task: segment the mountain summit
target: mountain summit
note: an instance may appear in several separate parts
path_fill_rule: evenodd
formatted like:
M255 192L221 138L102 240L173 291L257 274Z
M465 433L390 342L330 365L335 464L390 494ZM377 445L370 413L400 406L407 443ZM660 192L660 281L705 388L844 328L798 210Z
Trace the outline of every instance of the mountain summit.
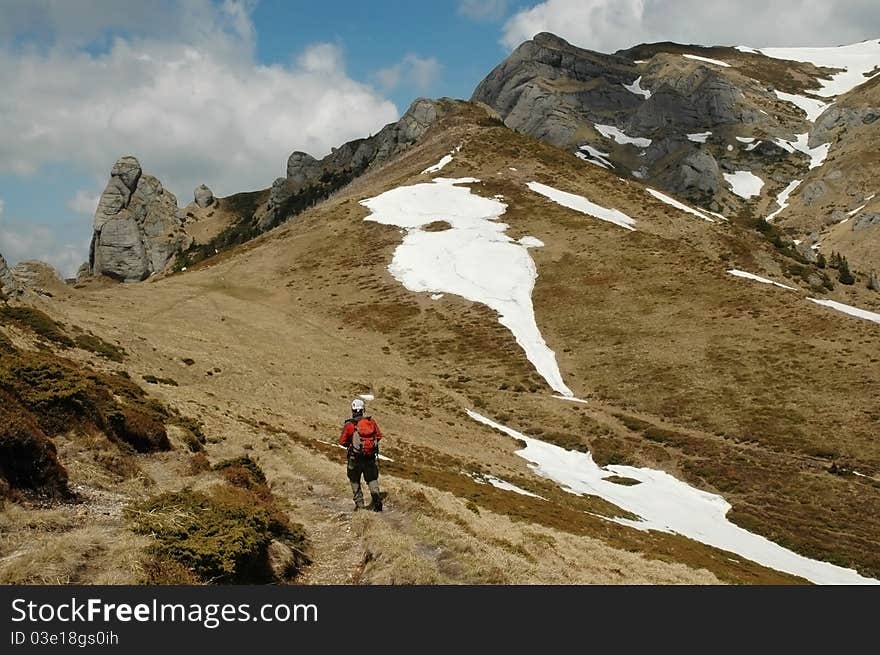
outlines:
M880 40L836 48L766 49L686 46L670 43L641 45L609 55L578 48L546 32L520 46L479 84L471 99L484 102L499 112L509 127L571 151L589 163L613 170L619 176L638 180L728 218L768 219L785 227L791 238L801 241L806 257L814 257L810 247L824 241L866 270L880 268L880 232L875 226L878 150L876 121L880 114ZM861 214L846 228L837 228L847 217Z

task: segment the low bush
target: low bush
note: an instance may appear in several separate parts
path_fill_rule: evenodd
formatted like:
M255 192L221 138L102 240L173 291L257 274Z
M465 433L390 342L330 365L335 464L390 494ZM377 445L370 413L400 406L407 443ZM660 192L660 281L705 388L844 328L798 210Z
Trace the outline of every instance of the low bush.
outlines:
M185 489L181 491L164 493L125 511L136 532L153 536L156 541L152 551L159 562L173 562L191 572L202 582L217 583L266 583L274 579L269 560L269 547L273 540L282 541L298 557L298 567L307 563L305 535L301 527L292 525L271 499L262 498L244 489L223 485L207 493Z

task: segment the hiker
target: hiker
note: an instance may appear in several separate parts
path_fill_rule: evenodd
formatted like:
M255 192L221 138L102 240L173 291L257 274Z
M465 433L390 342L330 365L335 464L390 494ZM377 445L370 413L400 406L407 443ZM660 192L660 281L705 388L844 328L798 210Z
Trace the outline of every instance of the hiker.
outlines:
M360 479L362 474L370 490L372 502L370 508L374 511L382 511L382 501L380 495L378 480L378 454L379 442L383 435L375 421L369 416L364 416L365 404L363 400L358 398L353 400L351 404L352 417L345 421L339 443L348 448L347 463L347 473L352 489L356 510L365 508Z

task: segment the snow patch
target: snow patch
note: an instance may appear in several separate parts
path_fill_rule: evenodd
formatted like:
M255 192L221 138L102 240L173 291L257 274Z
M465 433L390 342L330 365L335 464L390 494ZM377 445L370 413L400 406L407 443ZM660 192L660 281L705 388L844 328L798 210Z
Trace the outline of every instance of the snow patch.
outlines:
M540 194L561 205L574 210L617 225L629 230L634 230L635 220L616 209L608 209L592 202L582 196L562 191L537 182L531 182L526 185L533 191Z
M371 401L375 400L375 396L372 394L360 394L359 397L365 401Z
M420 174L428 174L438 172L453 160L453 156L451 154L447 154L442 157L439 162L423 170Z
M438 294L431 294L430 298L433 300L438 300L443 298L445 294L440 293Z
M791 141L777 138L773 142L778 146L791 153L796 152L800 152L811 158L809 169L811 170L822 165L827 157L831 144L827 143L812 148L808 147L809 133L795 135L795 141Z
M543 247L545 244L541 240L531 236L524 236L519 239L518 242L521 245L527 248L534 247Z
M849 218L850 217L854 216L867 206L867 203L866 203L849 212L848 213Z
M753 143L752 143L745 148L746 151L751 151L757 148L764 141L757 141Z
M718 60L701 56L688 54L682 55L686 58L716 65L723 67L732 67L728 63Z
M640 84L643 77L639 76L635 81L630 84L622 84L622 86L633 94L642 96L646 100L650 98L653 93L649 90L642 88Z
M737 135L736 140L742 143L749 144L755 141L755 137L742 137L738 136Z
M568 397L557 395L553 395L553 398L566 401L582 404L589 404L588 401L579 398L573 397Z
M735 269L731 269L726 272L734 276L759 282L762 283L772 285L789 290L797 290L796 288L785 285L747 272Z
M641 530L654 530L682 535L699 542L734 553L768 567L800 576L818 584L878 584L877 580L861 576L856 571L799 555L761 536L751 533L727 520L726 515L732 507L722 496L694 488L664 472L647 468L620 465L598 466L590 454L566 449L527 436L467 409L471 418L525 443L525 447L515 453L528 461L534 472L559 484L564 490L577 495L586 494L598 496L639 517L635 520L616 517L613 521ZM641 483L630 486L617 484L606 479L614 475L631 478Z
M647 192L659 200L682 211L689 213L710 222L715 222L715 221L699 211L661 192L651 188L646 188Z
M454 294L486 305L498 313L500 323L510 330L537 371L557 393L567 396L573 395L562 379L554 353L546 344L536 323L531 296L537 274L536 267L526 247L504 234L508 226L496 220L506 211L506 203L476 195L460 184L476 182L474 178L447 179L435 178L432 182L394 188L378 196L360 201L373 213L363 219L406 229L406 234L394 253L389 272L410 291ZM450 229L438 232L423 231L422 227L438 220L449 222Z
M842 71L832 74L830 79L817 79L821 89L813 93L821 97L829 98L844 94L876 76L870 75L880 64L880 40L875 39L844 46L832 47L762 48L755 51L771 58L811 63L817 66L839 69ZM739 45L736 49L746 52L756 52Z
M583 152L574 153L584 160L604 168L611 169L613 165L608 158L610 157L610 153L603 152L587 144L579 146L579 150L586 152L586 156Z
M827 300L808 298L808 300L814 303L825 306L850 315L856 317L877 323L880 323L880 314L831 300Z
M730 186L733 193L747 200L755 196L759 195L764 183L762 179L751 172L746 170L723 174L724 179Z
M777 195L776 201L778 208L765 218L766 222L770 222L787 207L789 198L792 192L801 184L802 180L793 180L786 188Z
M511 491L522 495L547 500L540 496L499 478L489 475L470 474L470 477L479 484L484 484L488 483L494 487L504 490Z
M631 144L641 148L645 148L651 145L652 139L637 137L631 137L627 135L615 126L598 124L594 124L594 128L605 138L611 138L617 143L622 145Z
M712 135L712 131L705 131L707 132L687 134L687 137L690 141L698 143L706 143L708 137Z
M793 104L802 110L806 115L806 119L810 122L814 122L831 104L804 96L786 93L776 90L775 93L778 98L789 103Z

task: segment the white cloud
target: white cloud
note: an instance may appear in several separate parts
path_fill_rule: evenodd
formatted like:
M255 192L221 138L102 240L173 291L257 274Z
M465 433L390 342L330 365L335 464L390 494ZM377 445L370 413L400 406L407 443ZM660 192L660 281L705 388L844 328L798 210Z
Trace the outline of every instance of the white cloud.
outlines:
M83 222L81 233L84 237L77 243L64 243L59 237L59 231L45 225L27 222L9 222L0 215L0 252L11 266L18 262L26 260L37 260L45 262L53 266L65 277L73 277L81 264L86 260L91 233L90 222Z
M423 57L410 53L405 56L401 61L393 65L379 70L374 73L376 79L386 92L393 90L403 83L411 85L421 92L427 92L441 74L442 66L435 57Z
M344 70L344 59L342 50L339 45L330 43L319 43L312 46L300 55L297 60L298 66L304 71L309 73L333 75Z
M756 47L775 45L839 45L877 37L876 27L880 22L880 4L873 0L849 0L845 3L832 3L825 0L741 0L727 3L709 2L702 0L547 0L514 14L504 25L502 43L511 49L542 31L552 32L580 47L603 52L611 52L646 42L671 41L709 45L751 45Z
M67 208L77 213L89 216L94 216L100 197L85 190L79 189L76 193L74 197L69 199L66 204Z
M461 15L476 21L488 21L499 20L505 15L507 10L508 0L458 0L457 13Z
M323 43L308 47L292 66L264 66L254 60L254 30L248 12L250 4L227 0L219 8L204 0L181 3L165 20L175 38L148 36L115 39L102 53L55 45L47 49L0 49L0 168L0 173L32 174L48 163L62 164L105 180L115 160L126 153L137 156L146 171L157 176L185 205L197 184L205 182L220 196L269 186L274 178L284 173L287 155L301 149L320 157L342 142L373 133L399 116L396 107L373 89L346 76L339 46ZM50 3L52 8L70 6L66 3ZM84 193L100 193L100 187Z

